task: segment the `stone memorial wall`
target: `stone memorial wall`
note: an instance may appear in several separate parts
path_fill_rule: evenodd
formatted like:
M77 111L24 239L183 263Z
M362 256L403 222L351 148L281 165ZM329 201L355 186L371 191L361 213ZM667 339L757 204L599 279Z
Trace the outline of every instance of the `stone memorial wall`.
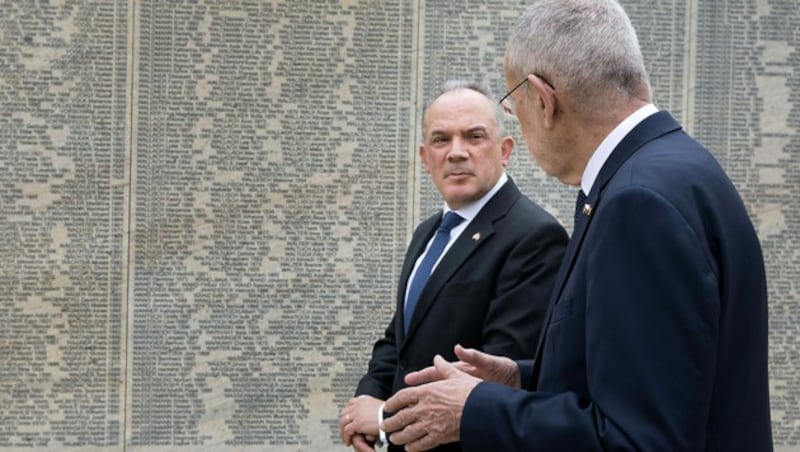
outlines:
M365 369L373 342L383 333L393 311L397 275L412 227L442 204L417 160L422 104L444 80L455 78L482 81L503 93L502 55L507 37L527 2L507 0L301 0L241 1L0 0L0 451L268 451L345 450L338 441L337 414ZM773 430L776 451L800 451L800 126L800 10L796 0L664 1L622 0L639 32L658 105L671 111L719 159L740 190L761 238L768 274L770 301L770 365ZM571 228L572 190L543 173L528 156L515 125L510 126L519 143L508 171L523 190Z

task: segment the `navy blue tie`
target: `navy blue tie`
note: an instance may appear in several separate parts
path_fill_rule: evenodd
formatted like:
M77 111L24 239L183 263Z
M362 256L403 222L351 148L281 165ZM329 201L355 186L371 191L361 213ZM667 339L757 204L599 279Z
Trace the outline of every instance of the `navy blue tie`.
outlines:
M431 245L421 262L409 286L404 314L404 331L407 332L417 303L424 287L429 278L435 263L438 260L450 239L450 230L465 220L460 216L452 211L445 214L438 229Z

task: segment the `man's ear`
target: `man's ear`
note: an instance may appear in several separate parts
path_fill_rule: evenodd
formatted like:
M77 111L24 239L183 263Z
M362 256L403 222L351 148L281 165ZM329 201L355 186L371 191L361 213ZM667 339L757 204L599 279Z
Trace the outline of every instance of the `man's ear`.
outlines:
M501 139L501 160L503 167L507 166L514 147L514 141L512 137L508 136Z
M425 170L425 172L430 174L430 170L427 159L427 151L424 144L419 146L418 154L424 170Z
M537 75L533 74L528 74L528 83L532 86L537 96L536 102L537 100L538 113L543 115L543 122L546 128L550 128L553 126L553 122L557 106L557 100L555 91L550 85Z

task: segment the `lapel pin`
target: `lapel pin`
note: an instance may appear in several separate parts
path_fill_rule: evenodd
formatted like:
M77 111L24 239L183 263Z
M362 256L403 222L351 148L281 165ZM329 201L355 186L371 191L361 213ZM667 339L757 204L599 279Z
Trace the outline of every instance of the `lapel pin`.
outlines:
M584 204L582 211L583 214L587 216L591 216L593 210L591 205L587 203L588 204Z
M479 241L481 237L480 232L476 233L472 236L472 240L475 241Z

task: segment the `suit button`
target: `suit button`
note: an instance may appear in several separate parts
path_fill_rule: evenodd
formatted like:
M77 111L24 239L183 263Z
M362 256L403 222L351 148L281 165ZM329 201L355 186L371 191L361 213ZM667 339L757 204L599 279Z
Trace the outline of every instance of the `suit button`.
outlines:
M398 368L401 370L405 370L407 366L407 362L406 361L401 359L398 363Z

